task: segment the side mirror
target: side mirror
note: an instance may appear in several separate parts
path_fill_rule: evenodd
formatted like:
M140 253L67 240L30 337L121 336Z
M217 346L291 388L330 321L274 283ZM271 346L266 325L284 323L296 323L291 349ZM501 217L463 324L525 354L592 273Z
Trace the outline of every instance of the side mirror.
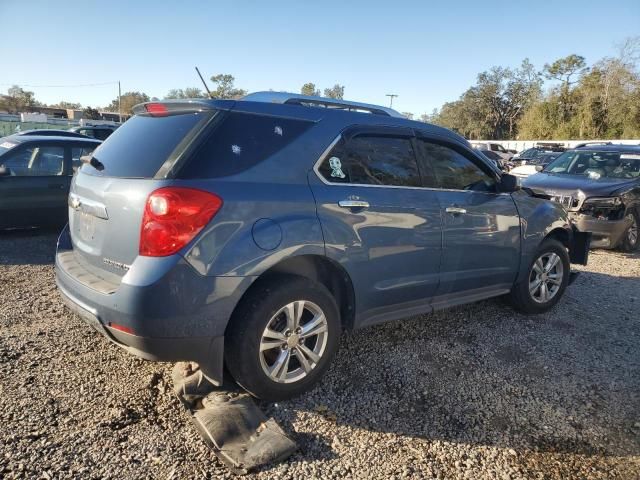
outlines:
M509 193L514 192L520 190L521 186L518 177L507 173L503 173L498 184L498 188L500 192Z
M534 167L537 172L541 172L544 168L542 165L538 165Z
M10 168L3 165L0 165L0 177L9 176L11 176L11 172Z

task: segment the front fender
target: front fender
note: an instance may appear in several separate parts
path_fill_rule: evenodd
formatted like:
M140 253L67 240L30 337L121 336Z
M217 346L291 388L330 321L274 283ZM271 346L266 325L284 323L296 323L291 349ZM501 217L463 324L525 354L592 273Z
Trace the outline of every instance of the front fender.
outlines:
M564 207L554 202L529 195L524 189L512 194L512 195L520 216L521 236L521 247L520 270L517 281L527 277L529 267L542 241L554 231L562 231L567 236L570 252L578 247L572 247L575 240L574 231L567 212ZM581 241L585 241L584 236Z

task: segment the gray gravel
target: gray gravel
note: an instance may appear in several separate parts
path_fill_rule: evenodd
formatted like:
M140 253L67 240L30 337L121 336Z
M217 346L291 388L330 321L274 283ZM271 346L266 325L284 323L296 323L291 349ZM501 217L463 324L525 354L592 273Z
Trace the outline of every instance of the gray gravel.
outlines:
M344 335L338 356L322 384L308 395L293 401L263 406L301 446L301 450L283 464L266 469L246 478L444 478L493 479L640 478L640 257L611 252L593 252L590 263L557 308L545 315L526 317L516 314L498 299ZM171 365L142 362L108 343L64 308L56 293L52 263L55 238L54 233L0 233L0 478L227 478L231 476L203 443L170 390Z

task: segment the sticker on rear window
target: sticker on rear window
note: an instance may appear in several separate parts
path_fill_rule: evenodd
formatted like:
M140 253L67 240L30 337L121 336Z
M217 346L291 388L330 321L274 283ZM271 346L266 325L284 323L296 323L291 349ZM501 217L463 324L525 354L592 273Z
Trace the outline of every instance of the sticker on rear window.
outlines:
M340 159L337 157L331 157L329 160L329 165L332 170L331 175L331 177L344 179L346 176L343 172L341 168L342 167Z
M0 144L0 148L10 149L16 146L17 144L6 141Z

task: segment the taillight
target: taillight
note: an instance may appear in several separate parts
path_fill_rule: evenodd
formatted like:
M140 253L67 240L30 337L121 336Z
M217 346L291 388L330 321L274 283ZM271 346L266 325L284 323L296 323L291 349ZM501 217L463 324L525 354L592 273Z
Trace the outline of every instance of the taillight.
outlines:
M154 191L149 196L146 203L142 221L139 250L140 255L157 257L171 255L177 252L193 239L214 216L219 210L223 203L221 198L211 193L195 189L180 187L165 187Z
M149 103L144 105L147 112L153 116L164 116L168 115L168 110L166 106L160 103Z

